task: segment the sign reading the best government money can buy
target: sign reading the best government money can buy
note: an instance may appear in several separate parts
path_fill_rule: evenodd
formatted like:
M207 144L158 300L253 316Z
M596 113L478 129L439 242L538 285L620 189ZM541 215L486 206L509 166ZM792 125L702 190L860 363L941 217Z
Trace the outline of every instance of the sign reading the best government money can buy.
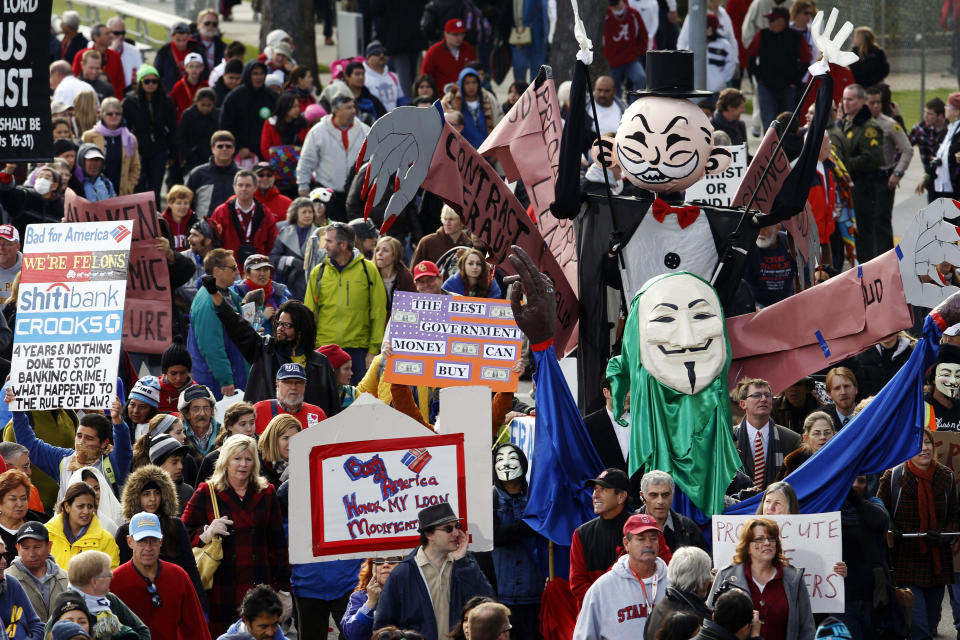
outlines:
M64 408L107 409L115 396L124 314L127 272L133 227L133 221L100 222L29 225L25 232L21 276L18 294L10 381L16 398L11 410L28 411Z
M395 292L388 332L393 354L387 361L384 380L392 383L443 387L473 385L486 385L494 391L516 391L519 374L511 369L520 358L522 334L515 323L509 301L455 296Z

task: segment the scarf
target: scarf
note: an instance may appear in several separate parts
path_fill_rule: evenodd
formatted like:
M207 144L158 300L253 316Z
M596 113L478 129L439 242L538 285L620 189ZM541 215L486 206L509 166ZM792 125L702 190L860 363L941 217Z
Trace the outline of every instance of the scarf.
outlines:
M171 40L170 47L171 53L177 65L179 75L181 75L185 72L184 61L187 54L191 52L188 41L188 46L183 52L179 51L175 44Z
M124 150L124 155L128 157L132 156L136 150L136 139L126 126L121 126L114 130L108 129L101 119L93 126L94 130L102 135L106 138L113 138L117 136L121 136Z
M95 627L91 630L96 638L111 638L115 635L119 634L123 626L116 615L112 612L111 603L108 597L104 596L93 596L84 592L72 585L68 584L68 588L79 594L83 597L89 611L93 615L96 620Z
M244 281L249 290L254 291L260 289L264 289L264 306L273 306L269 304L269 300L272 293L272 281L268 281L267 285L261 286L246 278Z
M908 470L917 478L918 486L918 503L920 531L926 531L937 528L935 504L932 488L932 481L936 468L936 463L931 464L926 470L918 468L912 461L908 460L907 464ZM934 574L941 574L941 563L940 548L935 546L930 550L933 561ZM928 553L927 541L920 538L921 552Z

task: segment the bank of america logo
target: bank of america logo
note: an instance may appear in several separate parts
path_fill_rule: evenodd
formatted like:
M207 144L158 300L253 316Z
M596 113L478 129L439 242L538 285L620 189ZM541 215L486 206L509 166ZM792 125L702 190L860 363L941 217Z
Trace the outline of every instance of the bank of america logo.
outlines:
M110 232L112 236L117 243L122 242L127 236L131 235L131 231L123 226L118 226Z
M422 469L433 456L424 448L415 448L407 451L405 455L402 458L401 462L415 473L419 473Z

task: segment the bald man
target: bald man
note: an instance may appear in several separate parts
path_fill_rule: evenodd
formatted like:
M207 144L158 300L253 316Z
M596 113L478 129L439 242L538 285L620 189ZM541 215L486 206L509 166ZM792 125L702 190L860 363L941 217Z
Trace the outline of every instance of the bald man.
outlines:
M614 132L619 125L622 115L626 108L625 104L616 94L615 84L613 78L609 76L599 76L594 83L594 100L596 104L597 116L600 126L599 133L595 126L591 107L587 104L587 119L591 133L591 143L596 136Z

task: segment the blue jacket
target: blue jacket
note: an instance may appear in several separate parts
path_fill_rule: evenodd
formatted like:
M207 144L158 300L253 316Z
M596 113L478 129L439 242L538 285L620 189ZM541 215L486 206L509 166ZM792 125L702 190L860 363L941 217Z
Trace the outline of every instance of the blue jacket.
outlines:
M466 295L465 284L460 273L458 271L448 278L443 282L442 289L452 294L459 295ZM491 280L488 294L484 297L491 298L502 298L502 292L495 278Z
M438 640L436 620L430 595L416 562L418 547L394 568L385 584L375 612L374 629L394 624L399 628L419 631L429 640ZM464 557L454 562L450 583L449 626L452 630L456 625L463 607L471 597L479 595L493 597L494 592L471 552Z
M208 291L200 286L191 306L187 346L193 362L192 375L197 383L207 386L218 400L222 397L221 387L231 385L245 390L249 366L236 346L227 335L216 313L216 308ZM233 290L221 290L221 294L237 311L240 307L241 299Z
M371 637L374 623L373 612L369 614L360 610L368 598L365 590L352 592L346 610L340 622L342 633L346 640L366 640Z
M17 442L29 450L31 462L42 471L59 482L62 477L61 468L64 459L75 454L75 450L49 444L36 437L26 412L13 412L13 427ZM129 428L122 422L113 426L113 449L109 455L109 459L113 474L113 480L103 467L103 458L91 466L95 467L114 483L114 491L118 497L128 475L133 457ZM66 489L62 486L61 491Z
M354 560L338 560L291 565L291 585L293 594L299 597L313 598L323 600L335 600L347 594L357 585L359 572L363 559Z
M482 86L480 86L480 92L478 96L479 101L478 116L476 120L472 117L465 98L462 102L461 110L463 114L465 124L462 134L475 148L479 148L487 137L488 133L488 129L484 112L484 96L482 90ZM463 82L465 77L469 75L475 76L480 84L480 78L477 71L469 67L464 69L459 73L458 83L460 96L464 96L463 87Z
M0 620L5 627L4 638L10 638L16 640L41 640L44 636L44 622L38 617L23 588L16 579L11 576L5 576L4 582L0 582Z
M497 579L498 600L506 604L534 604L540 602L547 574L541 568L546 557L546 540L537 534L522 520L528 500L527 490L514 497L498 486L494 486L494 540L493 561Z

